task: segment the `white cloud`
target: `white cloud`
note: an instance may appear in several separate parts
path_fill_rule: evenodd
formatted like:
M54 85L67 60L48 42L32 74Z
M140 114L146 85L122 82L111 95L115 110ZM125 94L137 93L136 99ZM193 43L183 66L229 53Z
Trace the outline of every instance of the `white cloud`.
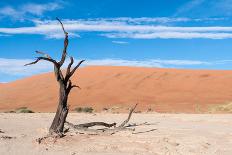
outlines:
M5 6L7 7L0 8L0 15L5 16L10 16L16 18L17 16L17 18L22 14L20 13L13 8L9 6Z
M144 67L157 67L162 68L178 66L183 66L181 67L192 65L208 65L211 63L203 61L187 60L167 60L157 59L139 60L133 60L115 59L109 59L91 60L92 59L88 60L85 63L86 66L93 65L93 66L97 65L104 66L127 66Z
M48 11L52 11L62 8L62 7L59 3L51 2L53 3L41 4L29 3L22 6L20 10L23 11L24 15L26 13L28 13L39 16L43 15L44 12Z
M0 8L0 16L5 17L11 18L15 20L24 20L28 15L41 16L46 12L51 11L57 10L62 8L61 1L57 2L53 2L41 4L37 3L28 3L21 5L17 7L7 6Z
M204 33L182 32L156 32L154 33L112 33L102 34L102 36L105 36L109 38L125 38L142 39L154 39L158 38L163 39L192 39L196 38L209 39L221 39L232 38L232 33Z
M9 82L1 81L0 84L8 83Z
M111 38L123 38L146 39L153 39L158 38L167 39L171 38L186 39L196 38L213 39L221 39L232 38L232 27L219 27L214 26L210 27L185 27L163 26L155 25L148 22L153 18L118 18L114 19L110 18L108 19L89 19L85 20L81 19L77 20L63 20L63 22L67 31L70 32L70 36L75 37L80 37L78 33L83 32L102 32L100 35ZM0 33L11 34L37 34L44 35L48 38L55 38L57 39L62 38L62 33L61 28L58 22L54 20L48 20L42 21L38 20L34 20L35 26L31 27L7 28L0 28ZM153 20L158 20L155 17ZM147 23L143 23L146 21Z
M187 12L197 7L203 3L204 2L206 1L204 0L191 0L189 1L179 8L178 9L175 15L175 16L186 13Z
M58 32L56 33L50 33L46 34L46 38L49 39L60 39L64 38L64 33L62 32ZM75 33L69 33L69 39L70 37L73 38L80 38L80 35Z
M147 23L152 24L150 23L159 24L171 23L184 22L203 22L214 21L225 20L225 18L187 18L181 17L177 18L163 17L142 17L138 18L124 17L120 17L116 18L90 18L86 20L79 20L83 22L85 21L88 22L94 22L98 21L103 22L113 22L133 24L145 24Z
M145 61L131 60L115 59L101 59L99 60L87 60L85 63L86 66L128 66L145 67L162 67L162 65L158 63L149 61Z
M23 76L27 76L42 72L46 72L50 70L51 67L52 69L52 65L46 62L40 63L30 66L23 66L26 64L33 61L34 60L26 59L10 59L0 58L0 73L9 74L7 75Z
M122 41L112 41L112 43L117 44L130 44L128 42Z
M175 17L179 16L192 17L230 17L232 14L232 0L189 0L183 5L179 7L174 15Z
M154 67L165 68L193 66L202 66L220 64L232 63L232 60L225 60L210 62L205 61L187 60L165 60L159 59L139 60L135 60L113 59L87 59L83 64L82 66L100 66L98 65L105 66L126 66L147 67ZM0 73L8 75L19 76L30 76L35 74L47 72L52 71L53 67L52 64L45 61L42 62L42 61L34 65L28 66L24 66L24 65L33 61L35 60L30 59L12 59L0 58ZM66 62L64 66L67 67L68 62ZM76 60L77 64L78 60Z

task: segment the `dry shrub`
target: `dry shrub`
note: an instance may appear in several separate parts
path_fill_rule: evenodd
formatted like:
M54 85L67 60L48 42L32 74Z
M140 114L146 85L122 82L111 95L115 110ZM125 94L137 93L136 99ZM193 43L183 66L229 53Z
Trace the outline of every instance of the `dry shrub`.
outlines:
M217 105L214 105L209 108L209 112L212 113L232 113L232 103L231 102L229 103Z
M81 113L79 112L92 113L94 109L91 107L77 107L76 106L75 111Z
M34 113L34 112L26 107L21 107L17 109L16 108L16 113Z

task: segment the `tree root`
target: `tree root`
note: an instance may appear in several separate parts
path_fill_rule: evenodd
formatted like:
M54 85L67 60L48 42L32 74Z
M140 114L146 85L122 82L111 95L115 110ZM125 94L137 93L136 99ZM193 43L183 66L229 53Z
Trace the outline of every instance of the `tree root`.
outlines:
M61 138L65 136L64 134L60 134L54 133L56 134L49 134L46 136L39 138L36 139L36 141L39 145L40 144L44 141L50 138L51 138L53 143L54 143L58 140L57 139Z

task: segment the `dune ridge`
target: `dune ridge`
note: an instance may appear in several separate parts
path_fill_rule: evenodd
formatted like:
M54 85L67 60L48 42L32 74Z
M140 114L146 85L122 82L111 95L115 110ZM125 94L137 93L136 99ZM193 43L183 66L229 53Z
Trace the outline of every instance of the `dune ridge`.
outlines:
M78 106L92 107L97 111L102 111L103 108L113 108L123 112L136 103L139 103L137 111L145 111L149 110L159 112L190 113L207 112L210 106L232 102L232 71L224 70L197 70L175 69L148 68L136 67L123 67L101 66L88 66L79 69L72 79L75 84L79 85L82 89L76 89L71 92L69 100L71 110ZM54 77L53 73L46 73L4 84L0 84L0 110L3 111L15 109L24 106L38 112L54 112L56 109L58 97L58 85Z

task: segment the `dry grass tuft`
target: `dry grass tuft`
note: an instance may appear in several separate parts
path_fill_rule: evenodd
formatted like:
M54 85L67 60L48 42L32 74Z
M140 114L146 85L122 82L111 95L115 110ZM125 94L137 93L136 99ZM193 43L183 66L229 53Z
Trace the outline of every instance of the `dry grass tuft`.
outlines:
M232 102L229 103L217 105L214 105L209 108L209 112L212 113L232 113Z

